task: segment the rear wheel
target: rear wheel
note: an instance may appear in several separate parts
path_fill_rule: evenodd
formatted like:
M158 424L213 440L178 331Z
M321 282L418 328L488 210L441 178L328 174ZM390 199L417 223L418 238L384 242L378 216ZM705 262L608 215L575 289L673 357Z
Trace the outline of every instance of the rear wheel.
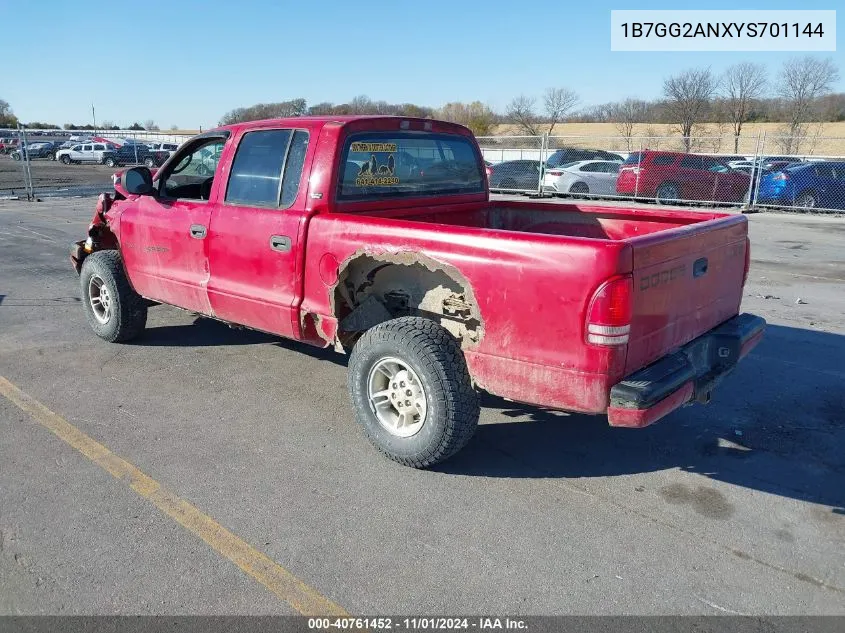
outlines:
M440 325L430 320L417 317L404 317L382 323L368 330L357 342L350 357L348 379L349 389L357 420L369 440L390 459L415 468L427 468L444 460L456 453L470 440L476 429L479 415L478 397L473 388L463 355L457 341Z
M570 187L569 192L575 194L585 194L589 193L589 188L587 184L583 182L576 182Z
M818 201L815 192L807 190L803 192L796 198L795 205L799 207L806 208L814 208L818 206Z
M147 303L132 288L125 274L119 252L112 250L94 252L84 259L80 277L82 300L87 320L94 333L108 342L121 342L128 341L138 336L145 328L147 316Z
M154 168L155 166L155 162L153 158L149 157L144 160L144 162L145 166L149 168Z
M656 194L656 199L658 203L670 203L678 201L680 198L680 191L678 185L671 183L663 183L658 188Z

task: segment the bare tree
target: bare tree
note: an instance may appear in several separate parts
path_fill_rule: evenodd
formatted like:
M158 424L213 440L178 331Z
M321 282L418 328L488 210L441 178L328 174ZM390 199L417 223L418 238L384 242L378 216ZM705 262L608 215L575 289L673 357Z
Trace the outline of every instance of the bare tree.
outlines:
M535 110L535 99L521 95L511 101L507 107L506 114L507 119L518 126L520 130L531 136L539 136L540 132L536 121L537 117Z
M621 102L616 103L609 105L609 115L620 135L626 138L627 151L632 151L632 140L635 124L645 122L648 109L648 105L645 101L629 98Z
M806 124L813 119L821 97L830 92L833 84L840 78L838 69L831 59L821 59L808 56L789 60L782 67L778 81L779 93L786 105L788 115L787 134L794 140L788 143L787 153L798 152L801 141L807 132Z
M763 95L767 81L767 72L765 66L749 62L743 62L729 67L723 74L721 83L724 109L733 128L734 142L734 153L739 152L739 141L743 124L747 121L753 103Z
M548 134L551 135L555 125L565 117L575 106L579 101L579 96L572 90L565 88L548 88L544 95L544 103L545 113L549 121L549 130Z
M683 138L683 143L686 151L690 151L691 143L691 133L694 125L703 119L708 109L710 102L718 87L718 81L709 68L704 69L691 69L664 79L663 91L666 98L666 109L672 121L676 123Z
M161 129L160 128L154 121L150 119L151 120L146 120L144 123L144 128L149 131L158 131Z

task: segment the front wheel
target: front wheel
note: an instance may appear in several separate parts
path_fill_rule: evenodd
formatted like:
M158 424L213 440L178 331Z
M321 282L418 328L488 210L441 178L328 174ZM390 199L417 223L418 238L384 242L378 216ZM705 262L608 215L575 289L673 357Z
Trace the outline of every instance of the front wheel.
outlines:
M445 460L463 448L473 435L478 423L479 405L461 349L455 339L440 325L430 320L417 317L404 317L382 323L368 330L355 345L349 361L348 385L357 420L369 440L390 459L414 468L427 468Z
M155 167L155 162L153 158L149 157L144 160L144 162L145 166L151 169Z
M104 162L104 163L107 167L112 168L116 166L116 162L114 158L110 157L107 157Z
M804 191L796 198L795 204L797 207L806 208L814 208L818 206L818 201L813 191Z
M134 291L126 277L119 252L112 250L94 252L85 258L81 271L80 278L82 300L87 320L94 333L108 342L125 342L137 337L145 328L147 317L147 304L143 298Z
M70 165L71 161L68 155L62 155L60 159L60 162L65 165Z

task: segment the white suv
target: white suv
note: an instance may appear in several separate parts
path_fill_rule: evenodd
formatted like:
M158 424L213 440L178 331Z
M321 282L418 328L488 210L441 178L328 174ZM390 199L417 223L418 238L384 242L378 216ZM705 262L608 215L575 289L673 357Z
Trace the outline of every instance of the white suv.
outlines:
M102 164L105 160L107 153L115 151L116 148L110 144L98 142L78 144L68 149L59 150L56 154L56 160L60 161L64 164L81 163L91 163Z

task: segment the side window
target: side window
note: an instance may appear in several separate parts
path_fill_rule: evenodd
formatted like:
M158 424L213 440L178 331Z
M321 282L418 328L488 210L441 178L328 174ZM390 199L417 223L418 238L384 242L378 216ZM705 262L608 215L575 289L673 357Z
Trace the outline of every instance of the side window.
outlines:
M691 169L702 169L702 160L700 156L696 156L688 155L683 158L680 163L680 168Z
M285 164L283 181L282 185L281 208L288 208L295 202L300 184L309 138L308 132L304 131L296 131L293 137Z
M654 165L667 165L672 164L675 160L675 156L671 155L658 155L653 158L652 163ZM685 158L681 165L683 168L684 164Z
M728 167L716 159L710 158L702 158L702 164L703 168L709 171L714 172L724 173L729 171Z
M581 171L586 172L598 172L602 171L602 164L593 162L594 163L589 163L581 167Z
M96 144L98 145L94 145L94 150L99 151L103 151L105 150L105 146L101 144Z
M84 151L89 152L87 151L92 151L92 146L90 145L84 145L82 149Z
M280 182L284 163L292 135L292 130L263 130L246 133L241 139L232 166L225 198L225 202L258 206L278 206L280 198Z
M77 152L82 151L82 146L80 145L76 145L71 148L71 151L75 151Z
M160 179L162 195L169 198L202 200L207 198L225 141L221 138L209 138L197 145L192 143L188 150Z

